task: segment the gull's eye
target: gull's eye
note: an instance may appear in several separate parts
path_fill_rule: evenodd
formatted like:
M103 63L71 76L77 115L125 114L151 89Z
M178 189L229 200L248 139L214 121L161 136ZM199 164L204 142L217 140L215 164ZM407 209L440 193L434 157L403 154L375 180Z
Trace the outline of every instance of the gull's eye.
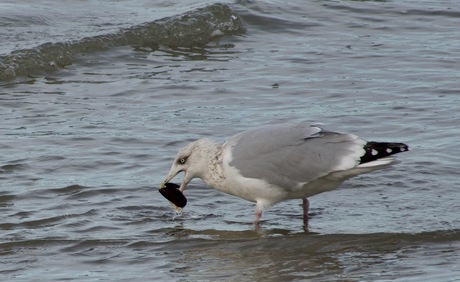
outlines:
M185 164L186 160L186 158L179 158L178 161L179 164Z

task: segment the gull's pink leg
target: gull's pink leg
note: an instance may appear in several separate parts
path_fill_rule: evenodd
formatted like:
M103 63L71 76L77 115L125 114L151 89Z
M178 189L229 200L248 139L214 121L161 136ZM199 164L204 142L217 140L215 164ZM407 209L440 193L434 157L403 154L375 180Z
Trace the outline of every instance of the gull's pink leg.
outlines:
M307 226L308 224L308 218L309 204L309 200L307 198L303 198L302 200L303 212L303 220L305 225Z
M260 219L262 215L262 211L260 210L256 207L255 210L254 224L257 225L259 224Z

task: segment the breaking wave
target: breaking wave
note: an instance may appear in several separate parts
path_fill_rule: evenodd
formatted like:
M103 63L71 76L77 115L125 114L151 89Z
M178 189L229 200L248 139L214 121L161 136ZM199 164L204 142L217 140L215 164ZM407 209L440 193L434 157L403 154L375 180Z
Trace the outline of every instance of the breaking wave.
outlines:
M121 30L116 33L95 36L69 42L46 43L30 49L16 50L5 56L0 56L0 80L11 80L19 76L25 76L43 72L51 72L70 64L74 63L76 55L96 51L102 51L113 47L130 45L155 47L160 46L183 47L202 46L214 39L226 35L236 35L245 33L245 28L241 17L232 10L227 4L214 4L176 16L165 18L151 22L145 23Z

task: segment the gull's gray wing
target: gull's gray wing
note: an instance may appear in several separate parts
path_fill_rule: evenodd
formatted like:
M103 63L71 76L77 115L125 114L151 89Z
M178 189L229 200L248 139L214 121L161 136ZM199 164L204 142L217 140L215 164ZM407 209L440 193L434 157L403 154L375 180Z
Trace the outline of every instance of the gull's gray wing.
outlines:
M228 165L235 167L243 176L248 178L263 179L270 183L288 190L296 189L311 181L315 180L332 172L351 169L357 166L361 157L365 152L363 147L366 142L354 135L328 131L323 130L320 126L312 124L303 123L299 124L285 124L269 126L243 132L233 136L225 145L230 148L232 158Z

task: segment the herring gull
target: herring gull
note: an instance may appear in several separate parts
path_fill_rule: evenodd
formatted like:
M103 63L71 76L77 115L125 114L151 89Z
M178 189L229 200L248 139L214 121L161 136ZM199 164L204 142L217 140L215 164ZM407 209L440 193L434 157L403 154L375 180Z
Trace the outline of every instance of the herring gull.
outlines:
M182 193L187 185L193 178L200 178L209 186L218 190L256 203L255 207L254 224L258 224L263 211L275 204L288 199L302 199L304 221L307 225L309 204L308 197L334 189L346 179L384 167L394 161L393 154L408 151L408 146L402 143L376 142L369 142L353 134L328 131L318 124L299 123L271 125L244 131L233 136L221 145L210 139L199 139L183 147L177 154L169 172L161 186L162 188L179 173L184 171L185 175L179 189Z

